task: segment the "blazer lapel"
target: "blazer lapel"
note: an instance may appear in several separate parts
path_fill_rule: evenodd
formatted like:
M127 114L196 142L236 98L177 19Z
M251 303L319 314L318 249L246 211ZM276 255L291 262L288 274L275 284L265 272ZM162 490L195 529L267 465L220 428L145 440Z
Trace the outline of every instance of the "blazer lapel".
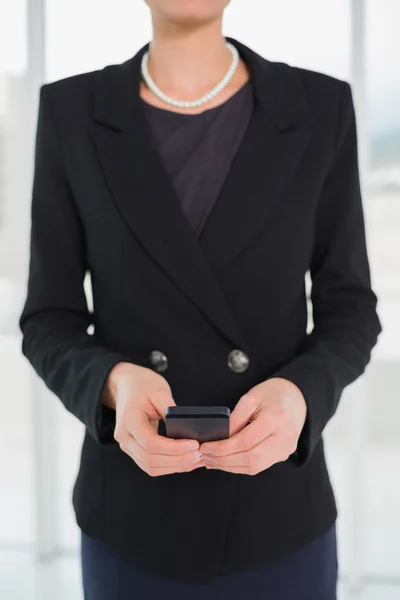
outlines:
M180 205L172 184L154 147L142 107L139 91L141 58L149 45L142 47L137 54L122 64L108 66L94 74L93 118L89 129L105 179L118 210L134 235L162 270L206 317L215 328L234 346L249 351L246 341L218 281L218 273L230 263L252 239L278 203L285 186L296 169L310 136L305 127L288 131L289 127L302 118L306 110L305 95L295 70L284 64L271 63L232 38L226 38L236 45L243 59L247 62L254 81L257 106L222 191L198 239Z
M244 249L273 215L274 211L280 204L283 193L291 180L311 137L310 129L301 121L306 111L306 104L303 90L295 70L286 64L269 62L232 38L226 38L237 46L242 57L248 63L253 79L256 104L255 110L241 145L235 157L221 193L210 214L199 237L201 245L217 275L231 263ZM299 127L292 127L297 121L301 122Z
M249 350L233 314L192 228L178 201L172 184L154 147L139 97L140 61L147 44L132 58L120 65L111 65L96 73L93 114L93 120L89 129L104 176L120 214L132 232L163 271L231 344L237 347Z

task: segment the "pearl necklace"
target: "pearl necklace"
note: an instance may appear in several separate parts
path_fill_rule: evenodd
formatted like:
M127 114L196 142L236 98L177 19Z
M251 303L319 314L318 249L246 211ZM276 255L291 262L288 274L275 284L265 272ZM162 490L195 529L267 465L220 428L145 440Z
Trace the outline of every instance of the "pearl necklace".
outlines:
M141 72L144 80L153 93L165 102L174 106L187 108L199 106L207 102L218 94L230 81L236 69L239 62L239 54L236 48L230 43L226 41L226 47L232 52L232 62L228 71L222 80L212 90L202 97L197 100L191 101L180 101L172 98L163 93L156 85L149 74L147 66L149 53L147 50L142 57L141 68Z

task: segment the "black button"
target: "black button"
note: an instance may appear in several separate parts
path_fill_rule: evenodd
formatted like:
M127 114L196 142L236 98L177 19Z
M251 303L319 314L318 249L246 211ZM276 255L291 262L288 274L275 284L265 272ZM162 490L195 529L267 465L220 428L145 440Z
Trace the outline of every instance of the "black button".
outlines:
M242 350L238 349L234 349L229 352L228 357L228 365L231 370L238 373L243 372L248 368L250 361L248 355Z
M168 359L167 357L162 351L158 350L152 350L149 356L149 360L152 365L157 372L161 372L165 371L168 367Z

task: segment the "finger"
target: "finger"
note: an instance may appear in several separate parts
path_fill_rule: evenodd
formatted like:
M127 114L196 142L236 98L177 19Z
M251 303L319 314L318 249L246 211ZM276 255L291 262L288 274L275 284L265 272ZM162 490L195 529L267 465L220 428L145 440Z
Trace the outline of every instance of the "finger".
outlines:
M153 466L151 467L143 460L133 456L131 457L138 466L145 472L152 477L155 476L171 474L178 473L191 472L191 471L204 466L200 460L196 462L191 465L185 466Z
M174 439L159 435L144 412L138 411L133 420L132 418L133 425L130 429L129 432L146 452L150 454L180 455L192 450L198 450L199 444L196 440L182 439Z
M250 475L255 475L270 468L275 464L286 461L289 457L280 451L279 453L270 455L269 457L265 459L263 463L254 465L241 465L239 466L227 464L225 465L218 464L215 462L210 462L203 460L203 462L206 468L211 470L216 469L234 473L238 473Z
M257 467L245 466L219 465L216 463L209 463L203 460L205 466L208 471L208 469L212 470L215 469L222 470L228 472L245 474L250 475L255 475L261 472L266 470L271 467L275 464L286 461L289 457L283 457L277 456L274 458L270 457L270 458L264 465L260 465Z
M165 421L165 411L168 407L172 406L176 406L175 402L170 391L164 388L160 388L152 391L149 400L151 405L154 409L160 418Z
M252 421L255 414L259 407L259 401L255 394L248 393L242 396L231 413L230 418L230 436L232 436L241 430Z
M216 466L240 467L253 468L260 467L261 471L268 464L277 457L284 453L283 443L278 435L272 435L264 439L249 450L239 452L224 456L219 456L215 455L211 456L204 455L202 459L204 463Z
M122 450L137 462L146 466L146 470L149 468L156 468L165 467L173 469L185 469L193 466L194 463L198 463L201 457L198 451L193 452L193 451L178 455L154 454L147 453L140 444L136 441L134 437L128 434L121 443L120 446Z
M283 462L278 460L268 465L263 468L265 469L253 470L247 467L241 467L227 466L225 467L206 465L206 470L219 470L227 472L252 476L256 475L269 468L278 462Z
M223 440L205 443L200 446L200 452L207 454L208 452L214 456L223 456L243 451L248 451L268 436L273 433L264 414L260 413L255 419L241 430L227 439Z
M186 473L205 466L200 463L193 466L194 467L182 468L172 468L165 467L153 468L149 470L143 469L149 476L154 477L165 475L170 475L176 473Z

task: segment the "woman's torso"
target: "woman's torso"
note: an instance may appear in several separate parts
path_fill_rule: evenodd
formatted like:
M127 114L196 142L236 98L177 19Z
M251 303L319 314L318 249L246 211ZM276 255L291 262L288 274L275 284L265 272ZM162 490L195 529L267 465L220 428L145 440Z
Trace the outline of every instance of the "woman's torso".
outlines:
M171 385L177 404L218 404L233 409L240 396L292 359L305 340L308 317L305 278L313 251L316 208L335 142L338 89L327 79L321 89L317 77L276 65L273 70L285 84L273 103L268 91L273 84L267 75L250 121L198 237L178 199L171 179L152 142L144 112L132 88L139 64L138 56L125 63L56 83L52 91L53 111L66 173L85 237L85 255L92 282L94 331L99 342L143 366L153 368L149 358L153 349L163 352L169 362L163 374ZM322 439L318 442L306 466L299 470L289 461L278 464L255 477L237 476L226 472L201 469L186 474L150 479L115 443L100 445L86 432L74 496L74 507L80 528L117 549L142 569L183 578L211 580L218 574L233 572L258 565L295 549L322 534L336 519L336 506L326 467ZM250 357L245 371L235 370L229 362L229 354L238 348ZM296 83L301 76L308 94L309 112L304 111L304 97Z

